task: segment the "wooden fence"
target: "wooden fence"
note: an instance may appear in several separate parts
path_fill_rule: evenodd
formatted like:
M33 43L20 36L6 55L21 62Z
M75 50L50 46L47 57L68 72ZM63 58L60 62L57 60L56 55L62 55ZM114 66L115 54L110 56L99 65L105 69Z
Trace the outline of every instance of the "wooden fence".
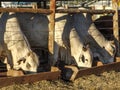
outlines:
M117 44L118 49L117 49L119 54L120 51L118 50L120 49L119 44L119 40L120 42L119 37L119 32L118 17L118 0L112 0L112 4L113 8L112 10L84 10L72 9L68 9L56 10L56 0L51 0L50 1L50 5L48 10L46 9L41 9L37 8L39 9L35 9L29 8L30 9L26 8L0 8L0 12L12 12L10 11L17 12L28 12L39 13L50 14L50 16L49 21L50 19L49 28L49 39L48 44L49 54L50 52L49 57L50 58L48 59L53 60L54 48L54 38L55 22L55 14L56 12L61 13L85 13L98 14L111 13L115 14L113 16L113 32L116 44ZM26 0L26 2L40 2L41 0L30 0ZM1 0L4 1L19 1L17 0ZM49 0L43 0L41 1L49 1ZM25 0L20 0L23 1Z

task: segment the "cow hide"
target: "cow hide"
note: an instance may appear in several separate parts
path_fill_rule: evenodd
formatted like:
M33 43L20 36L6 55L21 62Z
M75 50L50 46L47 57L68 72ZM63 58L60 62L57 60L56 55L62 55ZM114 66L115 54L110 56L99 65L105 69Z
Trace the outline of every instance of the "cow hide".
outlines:
M11 61L13 62L12 69L16 69L17 70L21 69L27 73L32 73L37 72L37 69L39 65L39 61L38 57L31 49L27 39L23 33L22 32L17 19L15 13L11 12L8 14L8 18L5 19L7 19L6 24L6 26L4 34L4 41L7 46L7 49L10 50L12 56L12 60Z

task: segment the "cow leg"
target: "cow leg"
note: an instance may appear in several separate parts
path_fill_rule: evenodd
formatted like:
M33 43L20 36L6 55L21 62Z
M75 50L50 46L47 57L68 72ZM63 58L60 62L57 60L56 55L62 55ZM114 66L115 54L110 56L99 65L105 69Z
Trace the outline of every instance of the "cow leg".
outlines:
M54 61L53 59L50 63L53 65L55 65L58 60L59 54L58 56L59 51L59 47L60 47L56 42L54 45Z
M10 70L11 68L9 63L8 65L8 61L7 56L4 61L4 62L6 65L7 70Z
M6 45L4 46L5 50L6 56L4 63L8 64L7 65L7 68L8 70L13 68L13 63L12 58L11 51L7 49Z

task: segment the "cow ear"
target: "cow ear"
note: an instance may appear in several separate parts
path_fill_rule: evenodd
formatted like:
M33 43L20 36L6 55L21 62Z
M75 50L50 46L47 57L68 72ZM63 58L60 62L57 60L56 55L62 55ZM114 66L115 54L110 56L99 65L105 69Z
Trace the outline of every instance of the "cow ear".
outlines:
M87 49L84 45L82 49L84 51L86 51Z
M85 44L87 45L84 45L82 49L84 50L82 51L87 51L88 47L89 49L89 44Z

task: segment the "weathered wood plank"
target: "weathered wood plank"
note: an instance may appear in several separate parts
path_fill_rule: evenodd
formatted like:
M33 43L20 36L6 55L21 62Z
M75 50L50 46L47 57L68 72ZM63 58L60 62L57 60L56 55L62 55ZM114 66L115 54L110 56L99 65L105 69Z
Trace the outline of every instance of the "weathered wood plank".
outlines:
M103 65L94 67L81 70L79 70L75 78L76 79L82 76L93 74L99 75L100 74L104 72L113 70L116 71L120 71L119 65L120 67L120 62L113 62L115 63L107 64Z
M52 13L52 11L47 9L40 9L26 8L0 8L0 12L22 12L20 13L26 12L35 13L48 14Z
M35 2L46 1L50 1L48 0L0 0L1 1L13 1L26 2ZM64 0L55 0L58 1L66 1ZM65 0L68 1L73 1L71 0Z
M1 1L13 1L26 2L36 2L45 1L49 1L47 0L0 0Z
M119 23L118 16L118 0L112 0L113 11L114 9L115 11L115 12L113 16L113 33L115 40L115 42L117 46L117 55L120 55L120 49L119 51L120 47L119 44L120 46L119 41L120 43L119 36L119 25L118 21Z
M116 57L115 60L115 62L120 62L120 57Z
M87 10L73 9L60 9L55 11L57 12L55 13L85 13L98 14L111 13L115 13L115 11L113 10Z
M0 88L6 86L14 84L22 84L35 82L43 80L55 80L60 78L60 73L62 72L58 71L53 71L55 72L43 72L35 74L31 74L22 76L12 77L0 77ZM2 73L2 75L5 75L5 73Z

